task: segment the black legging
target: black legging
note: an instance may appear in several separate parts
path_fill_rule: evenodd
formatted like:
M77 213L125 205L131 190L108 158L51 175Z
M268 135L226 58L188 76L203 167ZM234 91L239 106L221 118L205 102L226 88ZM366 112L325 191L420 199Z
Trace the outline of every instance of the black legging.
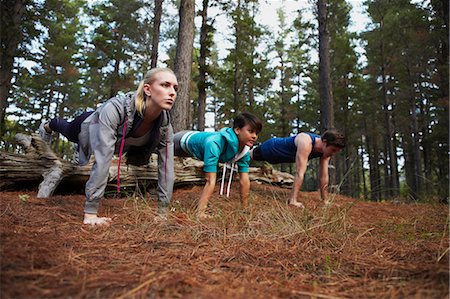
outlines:
M85 112L75 118L73 121L69 122L65 119L59 118L52 119L49 123L50 129L56 132L60 133L67 138L70 142L78 143L78 135L81 130L81 125L84 120L95 111L91 111L89 112Z

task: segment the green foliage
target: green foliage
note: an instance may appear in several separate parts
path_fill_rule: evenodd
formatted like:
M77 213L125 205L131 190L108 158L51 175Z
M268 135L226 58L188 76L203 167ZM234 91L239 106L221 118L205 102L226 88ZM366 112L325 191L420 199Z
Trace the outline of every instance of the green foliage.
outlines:
M444 1L412 2L404 0L368 0L364 3L371 23L360 36L350 31L351 1L328 1L328 27L331 39L331 74L335 114L335 126L347 134L348 146L335 160L337 181L343 193L358 197L362 185L368 185L372 198L379 198L390 189L387 177L391 172L386 147L387 113L392 117L393 139L403 193L417 197L424 194L448 199L448 91L448 3ZM92 109L116 94L133 90L149 67L153 5L152 0L96 0L26 1L24 16L19 29L2 23L9 30L2 30L2 43L7 35L20 34L22 38L15 52L12 86L9 98L5 133L1 145L2 149L18 151L13 144L13 136L19 132L35 132L42 118L65 117L70 119L85 110ZM288 20L286 11L278 10L279 27L272 33L258 22L259 2L246 0L232 1L210 0L210 9L226 17L229 24L227 36L218 26L214 14L209 14L207 78L208 111L215 113L215 130L228 125L237 113L245 110L256 114L265 124L259 140L264 141L273 136L282 137L305 131L318 133L320 114L318 66L314 58L317 53L317 24L307 21L305 11L295 12L293 21ZM165 1L161 27L160 57L165 65L173 67L177 44L178 17L177 13L178 1ZM191 95L194 114L198 79L196 62L200 49L194 49ZM304 188L316 189L316 164L308 168ZM71 146L62 138L55 138L54 149L63 155L70 156ZM215 44L218 34L232 45L229 50ZM364 48L364 58L357 52L357 45ZM363 175L362 167L370 168Z
M274 76L268 64L269 62L265 53L258 53L257 48L264 40L267 35L266 29L262 27L255 22L254 17L258 9L257 4L252 1L239 2L235 5L230 3L224 7L232 21L234 35L231 36L230 41L233 45L233 50L229 52L215 78L213 92L215 98L222 99L217 108L216 122L218 127L228 125L228 121L234 118L239 112L246 111L254 113L263 120L265 110L263 106L267 94L267 87Z
M83 28L78 17L80 10L81 1L75 0L68 0L64 1L47 1L45 6L40 12L39 25L42 29L41 46L35 53L34 59L35 65L30 69L20 68L14 87L13 100L17 109L13 112L18 118L17 124L32 131L38 127L36 116L47 118L58 116L63 117L70 115L74 112L70 105L80 99L80 73L78 67L79 59L77 55L81 47L80 38L80 33Z
M141 11L144 2L135 0L131 1L121 1L113 0L95 2L91 7L87 6L90 22L96 27L89 36L90 47L86 49L85 57L88 70L86 85L92 88L95 94L87 94L88 99L97 103L104 101L114 96L120 91L126 92L134 89L136 84L136 78L142 78L149 65L149 47L151 42L150 31L150 20ZM137 69L136 66L141 67L145 69ZM140 60L134 57L141 57Z
M448 42L440 38L444 32L432 28L443 28L432 24L442 23L442 19L433 18L438 12L404 1L389 2L381 1L367 1L368 12L373 22L373 27L362 35L367 43L368 74L367 79L377 99L382 98L380 75L382 63L384 60L384 71L386 75L386 86L395 125L395 130L399 137L403 150L405 162L404 172L407 182L408 190L414 197L418 196L417 192L436 192L448 197L448 188L443 186L443 180L448 181L448 175L444 174L441 182L433 172L440 173L448 173L448 154L439 151L444 147L448 149L448 135L441 135L444 130L448 133L448 109L441 105L439 101L445 92L448 100L448 90L443 92L448 84L436 83L442 80L443 76L439 71L439 49ZM370 111L379 111L382 102L378 101L378 105L374 104ZM435 40L444 41L437 46ZM386 129L380 126L380 132ZM448 72L445 76L448 83ZM424 180L425 184L419 183Z

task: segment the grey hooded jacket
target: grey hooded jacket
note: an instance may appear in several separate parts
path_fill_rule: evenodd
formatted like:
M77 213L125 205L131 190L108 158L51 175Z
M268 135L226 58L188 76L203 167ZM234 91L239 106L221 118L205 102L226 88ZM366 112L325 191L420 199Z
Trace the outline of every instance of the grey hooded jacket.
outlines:
M122 140L131 130L136 113L134 92L123 95L119 95L110 99L100 107L82 123L79 135L79 162L82 166L87 164L93 153L95 161L91 170L90 177L86 184L85 190L86 196L85 213L96 214L98 210L100 200L104 194L107 183L111 161L114 154L119 152ZM174 179L173 144L173 130L168 111L163 110L153 129L146 146L125 146L122 151L127 153L127 164L140 165L146 165L149 161L151 153L156 150L158 155L158 210L164 210L169 204L172 196Z

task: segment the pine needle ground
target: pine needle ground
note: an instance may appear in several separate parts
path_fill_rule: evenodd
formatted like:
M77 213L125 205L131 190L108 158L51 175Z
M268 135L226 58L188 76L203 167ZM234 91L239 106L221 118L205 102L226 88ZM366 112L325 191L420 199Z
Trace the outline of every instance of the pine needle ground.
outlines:
M36 193L0 192L1 298L263 298L441 298L448 297L449 267L448 206L440 204L402 204L367 202L336 195L330 208L320 202L318 192L300 194L307 209L302 210L286 205L287 189L253 183L250 208L243 210L240 204L237 182L230 198L213 195L209 208L212 219L199 221L195 217L195 206L203 186L183 187L175 191L169 221L154 222L156 201L139 198L106 199L102 203L101 215L114 218L110 228L92 228L81 225L84 197L80 195L67 196L54 196L49 199L36 199Z

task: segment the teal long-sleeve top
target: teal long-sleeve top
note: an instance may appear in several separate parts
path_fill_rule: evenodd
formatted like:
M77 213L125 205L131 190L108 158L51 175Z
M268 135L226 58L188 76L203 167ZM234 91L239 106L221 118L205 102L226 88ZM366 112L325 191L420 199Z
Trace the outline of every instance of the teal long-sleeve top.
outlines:
M231 162L239 154L239 143L237 135L232 128L224 128L217 132L195 132L185 140L185 146L189 153L197 159L204 161L204 166L203 170L206 172L217 172L218 163L224 163ZM237 161L238 168L238 172L249 172L250 154L247 152L242 158Z

